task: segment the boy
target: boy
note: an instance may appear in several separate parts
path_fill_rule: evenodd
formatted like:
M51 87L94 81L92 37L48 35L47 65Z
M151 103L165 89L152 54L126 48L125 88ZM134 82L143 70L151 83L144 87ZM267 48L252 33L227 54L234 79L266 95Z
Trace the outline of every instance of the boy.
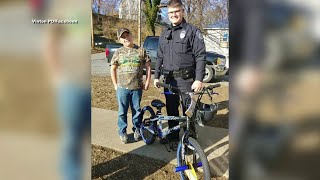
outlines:
M144 49L137 46L133 44L133 40L131 32L127 28L122 28L117 31L118 40L124 45L115 52L111 61L111 76L114 87L116 91L118 106L118 125L120 138L122 142L126 144L128 140L126 129L127 127L127 114L129 106L131 106L134 137L135 141L139 141L140 137L139 129L141 124L140 115L141 110L140 107L140 103L142 95L142 90L148 90L150 82L151 76L150 59L146 54ZM146 82L147 83L143 84L143 65L145 65L146 71Z

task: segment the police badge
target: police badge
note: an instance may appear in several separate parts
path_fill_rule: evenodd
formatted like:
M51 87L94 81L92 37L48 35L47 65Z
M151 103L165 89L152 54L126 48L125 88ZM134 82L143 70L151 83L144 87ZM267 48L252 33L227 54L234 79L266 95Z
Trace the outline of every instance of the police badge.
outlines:
M182 30L180 34L180 38L183 39L186 35L186 31L184 30Z

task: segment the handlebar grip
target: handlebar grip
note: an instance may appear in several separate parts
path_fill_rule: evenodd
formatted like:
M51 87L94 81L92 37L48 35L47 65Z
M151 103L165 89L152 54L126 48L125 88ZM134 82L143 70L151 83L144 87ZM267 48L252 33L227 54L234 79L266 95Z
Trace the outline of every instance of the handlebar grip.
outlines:
M178 172L188 170L188 166L186 165L182 165L184 166L180 166L175 168L175 172Z
M172 85L158 82L155 84L158 86L160 86L168 89L179 90L177 87L173 87Z
M220 87L222 85L220 84L213 84L215 85L211 85L207 87L205 88L211 90L214 88Z
M175 172L176 172L184 171L189 169L191 168L187 165L182 165L184 166L179 166L175 168ZM192 165L195 167L202 167L202 162L197 162L197 164Z

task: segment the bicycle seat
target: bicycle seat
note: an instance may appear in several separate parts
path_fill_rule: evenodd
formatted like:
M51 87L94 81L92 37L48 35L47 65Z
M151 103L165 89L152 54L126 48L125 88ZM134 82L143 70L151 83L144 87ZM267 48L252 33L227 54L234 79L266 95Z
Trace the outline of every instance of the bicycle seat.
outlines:
M160 108L164 107L166 105L160 100L156 99L152 101L151 104L153 107Z

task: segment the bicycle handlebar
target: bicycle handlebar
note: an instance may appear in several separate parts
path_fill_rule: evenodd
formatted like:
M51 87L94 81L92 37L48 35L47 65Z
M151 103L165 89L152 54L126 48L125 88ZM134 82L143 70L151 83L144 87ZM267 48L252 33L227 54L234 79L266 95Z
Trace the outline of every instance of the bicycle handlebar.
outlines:
M220 84L213 84L215 85L211 85L207 87L206 88L206 89L211 90L214 88L220 87L222 85Z

